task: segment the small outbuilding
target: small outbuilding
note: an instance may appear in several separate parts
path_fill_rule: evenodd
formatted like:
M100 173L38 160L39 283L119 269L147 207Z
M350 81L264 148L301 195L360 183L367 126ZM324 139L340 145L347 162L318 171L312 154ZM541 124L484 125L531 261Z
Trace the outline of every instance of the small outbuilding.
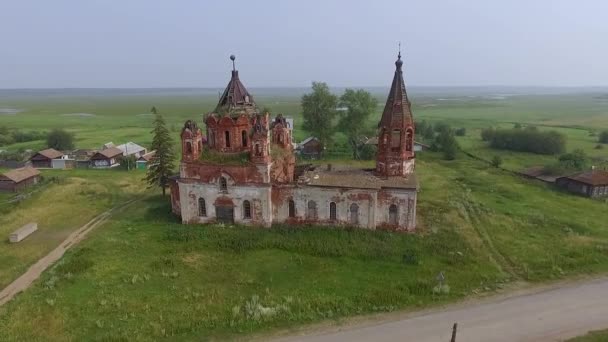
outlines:
M137 162L136 160L137 169L144 170L145 170L149 167L149 163L156 153L156 151L152 151L150 152L145 154L138 158Z
M40 171L34 168L30 167L22 168L11 170L0 175L0 191L16 192L38 183L40 176Z
M115 147L111 147L106 149L99 151L93 155L90 159L90 168L110 168L114 167L119 166L123 155L123 151Z
M299 144L297 149L301 156L314 159L321 157L323 151L323 147L321 142L318 138L314 137L308 137Z
M51 148L49 148L38 152L31 157L30 160L33 167L38 168L52 168L52 159L59 159L64 157L64 153Z
M556 179L556 185L569 191L575 193L588 197L601 197L608 196L608 172L601 170L593 170L562 177Z

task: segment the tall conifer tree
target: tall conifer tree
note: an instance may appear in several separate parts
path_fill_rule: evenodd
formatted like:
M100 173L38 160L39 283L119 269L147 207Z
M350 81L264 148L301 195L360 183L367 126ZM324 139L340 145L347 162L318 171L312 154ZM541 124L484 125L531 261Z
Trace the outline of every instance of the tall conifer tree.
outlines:
M165 193L169 178L172 174L175 160L175 155L173 149L173 142L171 138L170 133L166 126L164 119L160 113L159 114L154 107L155 115L153 134L152 149L153 150L157 151L150 162L150 166L147 172L146 179L150 188L158 186L162 188L163 197Z

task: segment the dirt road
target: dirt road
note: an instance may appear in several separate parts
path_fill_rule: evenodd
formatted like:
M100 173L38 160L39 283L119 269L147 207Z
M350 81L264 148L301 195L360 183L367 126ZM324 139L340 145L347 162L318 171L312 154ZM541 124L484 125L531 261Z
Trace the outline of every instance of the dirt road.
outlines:
M22 275L10 284L0 292L0 307L8 302L17 294L27 289L48 267L61 258L68 249L79 242L92 230L105 222L115 212L136 201L133 200L111 209L97 216L80 228L72 233L57 247L48 254L39 260L33 265Z
M595 280L564 285L557 288L504 298L495 298L480 302L454 306L446 309L422 314L413 314L388 322L369 323L364 326L352 326L332 331L303 336L297 336L282 338L277 341L299 341L306 342L339 341L349 342L364 341L380 342L388 341L437 342L450 342L452 324L458 322L457 342L516 341L559 341L586 333L588 331L608 328L608 277Z

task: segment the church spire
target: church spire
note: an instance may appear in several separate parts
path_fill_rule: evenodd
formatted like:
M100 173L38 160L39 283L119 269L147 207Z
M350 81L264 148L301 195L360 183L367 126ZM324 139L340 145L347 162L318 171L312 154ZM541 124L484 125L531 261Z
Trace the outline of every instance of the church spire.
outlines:
M402 70L403 62L401 58L401 52L399 49L398 57L395 63L396 67L391 87L383 113L380 121L378 127L388 127L395 124L404 128L408 125L413 125L413 118L411 110L411 105L407 96Z
M230 55L230 59L233 67L230 80L219 100L215 111L219 113L245 112L248 113L256 110L256 106L251 95L239 79L238 71L235 66L235 55Z
M414 142L414 122L410 103L406 92L402 69L403 63L400 48L395 65L395 70L393 79L381 119L378 125L378 149L376 159L376 173L382 176L406 176L413 172L415 155L413 150Z

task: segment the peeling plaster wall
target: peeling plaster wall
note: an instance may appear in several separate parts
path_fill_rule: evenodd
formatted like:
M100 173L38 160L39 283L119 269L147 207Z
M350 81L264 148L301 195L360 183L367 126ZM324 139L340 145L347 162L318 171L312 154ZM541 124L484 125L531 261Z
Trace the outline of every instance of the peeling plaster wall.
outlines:
M383 189L378 192L378 199L376 215L376 225L378 228L395 230L403 230L414 231L416 224L416 214L417 194L416 190L387 189ZM398 225L396 226L390 224L389 215L389 209L392 204L396 204L398 211Z
M183 223L204 223L216 221L216 209L215 204L218 200L222 202L231 201L234 206L234 219L235 223L260 225L269 227L272 223L271 200L271 186L241 186L228 183L228 191L221 191L219 185L215 183L208 184L204 183L191 183L179 182L179 195L181 199L181 215ZM251 202L251 219L244 219L244 214L243 203L246 199ZM204 198L206 206L206 217L199 216L199 198Z

